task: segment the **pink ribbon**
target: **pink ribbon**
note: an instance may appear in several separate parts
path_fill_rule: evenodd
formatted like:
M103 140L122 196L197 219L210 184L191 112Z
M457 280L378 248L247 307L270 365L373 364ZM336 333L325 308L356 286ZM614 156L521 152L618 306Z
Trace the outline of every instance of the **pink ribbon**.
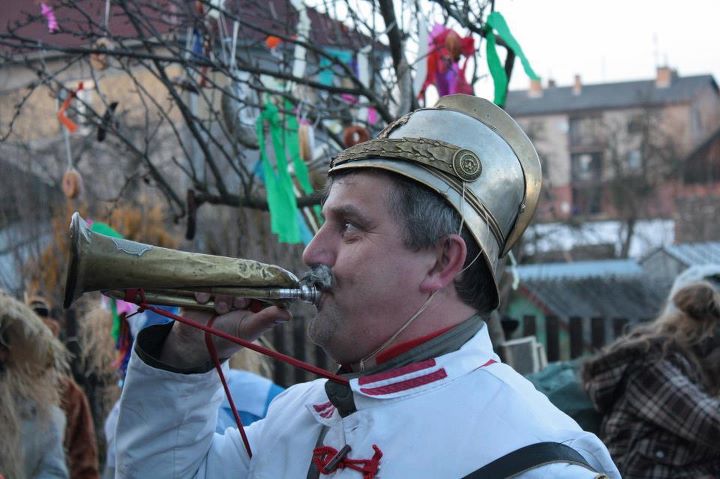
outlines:
M41 13L47 20L48 25L48 29L50 33L54 33L58 31L59 27L57 21L53 8L45 3L41 3Z

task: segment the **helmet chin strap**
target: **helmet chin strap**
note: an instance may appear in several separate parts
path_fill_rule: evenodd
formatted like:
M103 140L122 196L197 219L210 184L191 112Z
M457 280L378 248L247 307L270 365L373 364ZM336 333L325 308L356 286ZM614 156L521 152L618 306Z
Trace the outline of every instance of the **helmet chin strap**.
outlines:
M435 290L425 301L417 311L387 340L378 348L362 359L360 360L359 365L360 372L365 371L365 362L374 357L379 353L384 350L397 339L396 338L408 327L413 323L415 319L421 315L428 307L431 301L440 290Z
M427 308L431 301L440 290L436 290L431 294L418 310L418 311L409 318L395 333L378 348L372 352L367 356L360 360L359 364L359 368L361 372L365 370L365 365L366 361L372 358L392 344L399 335L408 327L413 323L415 319L421 315ZM460 212L465 203L466 187L465 183L463 182L461 195ZM480 251L469 264L462 269L458 274L465 272L481 255ZM465 221L461 212L460 217L461 219L457 234L462 236L462 231Z

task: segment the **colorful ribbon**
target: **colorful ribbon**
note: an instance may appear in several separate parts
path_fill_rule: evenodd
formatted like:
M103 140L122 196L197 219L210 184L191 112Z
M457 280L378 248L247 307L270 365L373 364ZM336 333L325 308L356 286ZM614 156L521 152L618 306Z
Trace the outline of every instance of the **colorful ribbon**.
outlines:
M318 82L324 85L331 86L334 82L334 77L333 62L331 58L336 60L342 63L349 64L353 61L353 53L347 50L330 48L326 48L324 51L330 58L323 56L319 59L319 65Z
M517 41L512 34L503 16L498 12L492 12L488 17L486 24L486 53L488 65L493 80L495 93L493 102L502 108L505 104L507 96L508 82L508 77L498 55L496 47L495 30L507 45L521 61L525 72L530 79L535 80L540 80L539 76L534 72L522 49Z
M267 195L267 199L271 218L271 231L277 235L280 242L293 244L301 242L302 238L300 225L298 219L298 210L293 181L289 169L288 156L290 157L295 175L304 192L308 194L313 191L307 168L300 154L298 131L299 125L294 115L286 114L283 121L277 107L269 101L264 104L263 111L256 122L256 128L260 150L260 162ZM270 137L275 156L275 167L270 163L266 149L265 128L266 122L269 128ZM286 101L285 106L286 111L291 112L292 105Z
M426 90L429 85L435 86L440 96L458 93L473 94L473 90L465 78L465 71L467 63L467 58L475 52L474 40L472 36L462 37L453 30L441 24L435 24L428 40L427 69L425 80L417 97L423 97ZM460 56L465 57L461 65Z
M78 127L76 123L66 116L66 111L69 107L72 101L77 95L77 93L83 89L83 84L84 83L80 82L77 89L71 92L68 96L64 101L61 107L57 113L57 117L61 124L71 133L75 133Z
M52 33L59 31L59 27L53 8L45 3L41 3L41 13L46 19L49 32Z

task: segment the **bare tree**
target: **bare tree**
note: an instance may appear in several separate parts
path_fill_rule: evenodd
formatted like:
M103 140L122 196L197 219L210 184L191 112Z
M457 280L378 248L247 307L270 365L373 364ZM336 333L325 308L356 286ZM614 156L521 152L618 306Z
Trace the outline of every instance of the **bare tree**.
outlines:
M314 9L299 0L197 0L122 0L53 1L52 21L35 3L3 14L0 37L0 72L8 80L0 102L0 147L5 153L21 144L35 151L56 144L59 150L52 168L42 164L38 170L58 181L64 168L63 155L85 174L109 168L115 176L113 187L97 187L97 199L110 200L131 193L133 183L151 184L164 196L175 219L190 218L201 204L268 209L261 170L258 166L259 149L271 150L257 135L265 130L265 143L271 143L269 127L277 120L285 147L299 129L293 119L314 130L314 148L303 157L311 172L322 171L332 155L353 140L349 127L374 133L396 117L419 104L412 77L426 58L418 54L418 35L437 22L468 30L479 44L490 1L367 1L319 2ZM54 113L69 96L67 115L79 131L68 135L54 123ZM317 204L319 196L297 184L299 207ZM257 117L266 115L265 127L257 129ZM475 57L472 83L480 78ZM506 69L510 70L514 56L508 55Z
M604 179L606 194L618 219L623 223L620 233L620 246L619 257L627 258L638 221L662 213L660 188L680 171L681 159L679 155L680 147L669 130L679 125L670 124L659 109L646 107L629 116L606 119L604 123L606 143L605 157L606 161Z

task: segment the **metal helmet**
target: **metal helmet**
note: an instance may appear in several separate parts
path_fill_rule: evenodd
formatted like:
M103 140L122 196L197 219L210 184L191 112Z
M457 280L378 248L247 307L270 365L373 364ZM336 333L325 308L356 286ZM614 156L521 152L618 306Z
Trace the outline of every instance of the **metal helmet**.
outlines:
M377 138L348 148L332 160L328 175L355 168L371 168L387 170L420 182L445 198L459 213L478 244L495 282L498 259L506 254L519 239L531 220L537 205L541 187L542 175L538 156L531 142L513 119L503 110L487 100L472 96L459 94L442 97L434 107L419 109L400 118L386 127ZM497 286L493 303L497 304Z

